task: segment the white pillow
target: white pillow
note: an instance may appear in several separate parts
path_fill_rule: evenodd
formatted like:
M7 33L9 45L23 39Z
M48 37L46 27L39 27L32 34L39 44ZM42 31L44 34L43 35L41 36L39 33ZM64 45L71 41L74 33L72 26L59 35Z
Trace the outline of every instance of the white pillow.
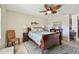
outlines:
M33 27L31 31L34 32L36 32L38 30L34 28Z
M43 30L43 28L41 27L32 27L32 32L42 32Z

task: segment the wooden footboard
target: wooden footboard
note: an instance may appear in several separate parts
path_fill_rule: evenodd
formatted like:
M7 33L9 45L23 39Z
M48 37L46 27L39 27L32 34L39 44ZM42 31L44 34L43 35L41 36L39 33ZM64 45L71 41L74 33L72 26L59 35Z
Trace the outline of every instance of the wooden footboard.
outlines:
M59 45L60 43L59 37L60 33L59 32L55 32L57 33L45 35L44 38L44 49L50 48L51 47L56 44Z
M46 35L45 34L42 38L41 50L43 54L44 52L44 50L49 48L53 46L54 45L61 45L60 33L58 32L57 32L50 34Z

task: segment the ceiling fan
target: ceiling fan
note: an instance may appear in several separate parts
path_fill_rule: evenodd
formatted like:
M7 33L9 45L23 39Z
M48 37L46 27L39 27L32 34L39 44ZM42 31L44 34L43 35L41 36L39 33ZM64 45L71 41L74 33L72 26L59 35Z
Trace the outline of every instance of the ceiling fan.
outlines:
M53 14L57 13L57 12L60 8L62 5L60 4L44 4L44 6L45 10L39 12L46 12L45 15L52 13Z

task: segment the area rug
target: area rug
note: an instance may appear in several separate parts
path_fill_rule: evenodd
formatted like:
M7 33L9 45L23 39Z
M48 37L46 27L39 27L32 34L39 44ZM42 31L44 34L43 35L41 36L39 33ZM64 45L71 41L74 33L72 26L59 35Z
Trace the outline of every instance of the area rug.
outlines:
M48 53L51 54L79 54L79 48L78 48L71 46L70 46L66 44L62 44L61 46L57 46L53 48L50 48Z
M79 54L79 48L74 47L66 44L62 44L61 46L53 46L49 49L46 49L45 52L47 54ZM37 47L33 42L29 41L29 42L24 43L24 45L30 54L41 54L41 52L40 48ZM27 45L27 43L28 43L28 44Z

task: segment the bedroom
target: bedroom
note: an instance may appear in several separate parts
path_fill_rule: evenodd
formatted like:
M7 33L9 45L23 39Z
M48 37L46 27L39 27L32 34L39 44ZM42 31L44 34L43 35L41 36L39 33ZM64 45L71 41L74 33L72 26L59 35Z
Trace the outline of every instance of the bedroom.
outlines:
M77 30L78 30L77 28L77 18L79 11L76 10L79 10L78 7L79 5L72 5L74 4L68 5L62 5L62 6L58 11L56 14L51 14L45 15L45 13L40 13L40 11L44 9L44 8L43 4L10 4L12 5L8 4L3 4L5 5L0 5L2 13L1 16L2 14L2 19L4 20L1 20L2 24L0 25L2 25L1 30L2 28L1 35L2 33L1 37L2 35L1 39L2 38L0 41L1 42L0 45L0 49L1 49L5 48L7 44L6 37L5 32L6 34L6 30L10 30L14 29L16 34L16 37L20 38L19 41L20 39L20 44L24 45L23 44L23 32L27 31L26 30L27 25L29 27L42 27L47 26L48 28L49 29L50 29L52 25L57 24L57 25L61 25L63 30L62 33L63 31L63 40L65 40L67 42L69 43L67 44L71 43L70 45L75 45L76 43L74 42L74 44L73 43L73 42L71 42L70 43L69 34L69 30L70 32L69 28L70 26L69 19L73 18L71 19L73 20L72 23L72 29L75 30L76 34L76 41L78 41ZM36 22L35 24L31 24L32 22ZM70 15L71 13L72 17L70 17ZM26 42L29 44L27 40ZM25 41L24 43L26 44ZM20 48L21 49L23 46ZM25 47L24 48L26 51ZM74 20L75 18L76 20ZM74 23L75 21L76 23ZM30 48L29 46L28 48ZM64 53L63 51L62 53ZM33 54L33 51L32 52Z

